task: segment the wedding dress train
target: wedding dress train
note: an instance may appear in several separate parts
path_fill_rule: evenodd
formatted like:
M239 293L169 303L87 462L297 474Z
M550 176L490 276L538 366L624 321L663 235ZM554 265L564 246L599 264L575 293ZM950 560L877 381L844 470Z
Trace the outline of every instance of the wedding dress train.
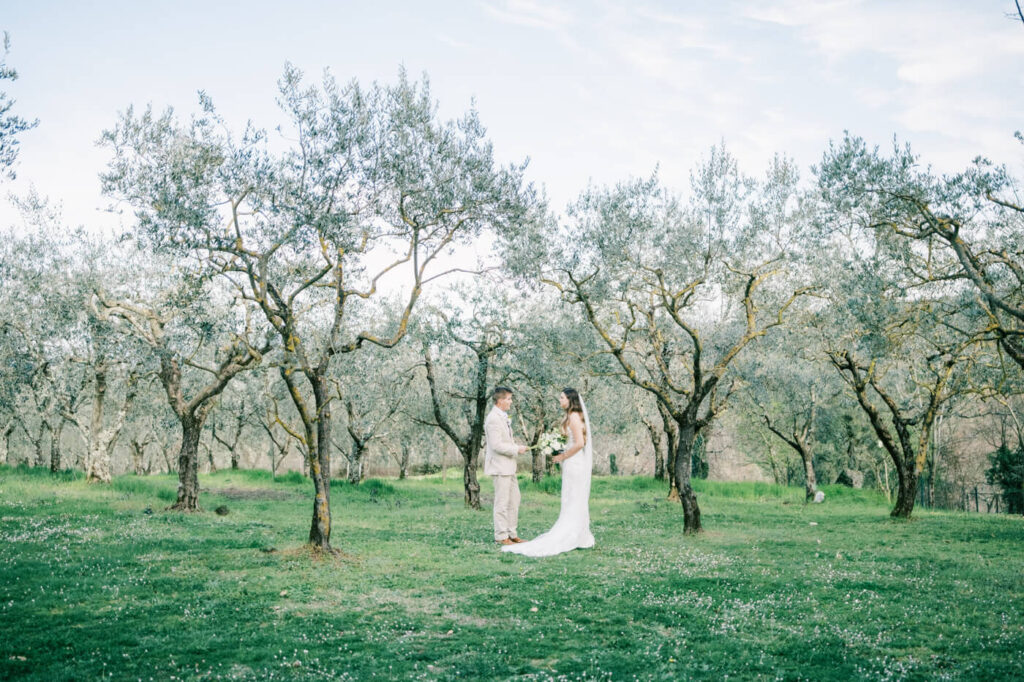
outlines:
M558 519L549 531L528 542L502 547L502 551L515 553L533 557L547 557L580 548L594 547L595 541L590 529L589 502L593 454L592 449L592 434L588 415L584 404L585 435L583 448L573 456L562 462L561 510ZM571 431L567 448L573 445Z

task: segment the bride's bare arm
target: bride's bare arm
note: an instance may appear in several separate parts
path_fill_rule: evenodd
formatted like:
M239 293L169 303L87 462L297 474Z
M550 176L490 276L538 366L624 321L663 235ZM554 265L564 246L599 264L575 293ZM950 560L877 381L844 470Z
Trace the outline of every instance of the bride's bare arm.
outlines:
M584 446L583 420L578 412L573 412L569 414L568 427L572 435L573 445L561 454L552 458L552 462L559 463L573 456L581 450Z

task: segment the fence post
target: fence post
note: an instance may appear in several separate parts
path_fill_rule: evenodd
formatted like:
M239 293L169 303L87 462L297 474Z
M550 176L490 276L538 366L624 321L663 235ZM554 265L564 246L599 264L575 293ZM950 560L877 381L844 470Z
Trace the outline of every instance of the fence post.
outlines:
M977 486L975 486L974 489L974 498L976 510L976 512L980 512L979 499Z

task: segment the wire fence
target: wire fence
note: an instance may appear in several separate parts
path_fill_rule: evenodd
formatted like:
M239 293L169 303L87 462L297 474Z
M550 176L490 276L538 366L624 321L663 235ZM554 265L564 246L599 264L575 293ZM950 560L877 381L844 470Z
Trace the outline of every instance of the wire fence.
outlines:
M923 508L965 511L981 513L1005 513L1024 514L1019 504L1007 504L1007 499L1014 495L1020 500L1021 491L1005 491L986 483L960 485L949 483L937 483L930 485L922 480L919 484L917 505Z

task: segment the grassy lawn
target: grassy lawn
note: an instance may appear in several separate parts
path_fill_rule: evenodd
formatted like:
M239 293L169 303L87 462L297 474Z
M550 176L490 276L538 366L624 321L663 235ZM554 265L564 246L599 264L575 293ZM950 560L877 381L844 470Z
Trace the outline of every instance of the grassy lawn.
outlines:
M332 490L334 544L345 553L339 560L312 557L303 547L312 510L311 485L295 475L274 481L264 472L223 472L202 478L204 514L184 515L163 510L174 499L175 477L119 477L109 487L90 486L74 476L0 467L0 679L76 680L93 679L524 679L1022 679L1024 670L1024 518L916 511L914 522L891 521L884 501L865 492L826 487L826 504L803 506L801 490L756 484L696 483L706 533L683 538L679 506L666 501L662 484L638 478L595 479L590 507L597 548L546 559L502 555L492 542L490 509L473 513L462 506L461 475L405 481L368 481L356 489L340 481ZM557 480L538 486L523 482L520 534L529 538L547 529L558 513ZM485 505L490 505L489 479L483 478ZM230 509L224 517L211 512L222 503Z

